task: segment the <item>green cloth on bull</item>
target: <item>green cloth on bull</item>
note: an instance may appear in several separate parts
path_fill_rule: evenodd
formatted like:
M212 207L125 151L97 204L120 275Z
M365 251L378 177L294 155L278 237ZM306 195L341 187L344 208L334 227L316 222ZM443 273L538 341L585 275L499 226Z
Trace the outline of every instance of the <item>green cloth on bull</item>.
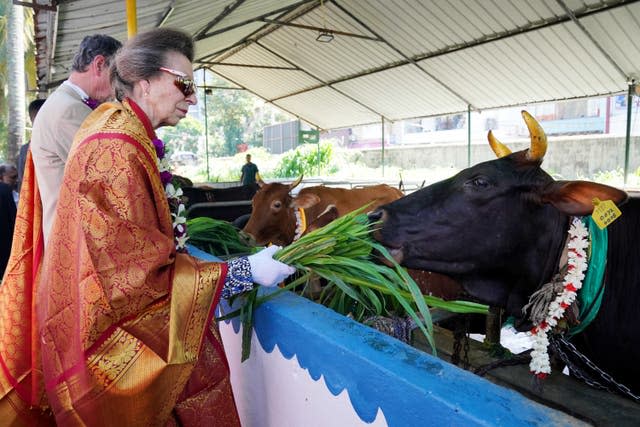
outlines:
M607 262L608 233L606 228L600 229L595 223L591 216L587 217L583 217L582 221L589 230L589 237L590 243L588 268L581 288L577 296L580 309L579 324L569 330L568 335L570 337L581 332L591 323L598 313L601 303L604 290L604 282L603 280Z

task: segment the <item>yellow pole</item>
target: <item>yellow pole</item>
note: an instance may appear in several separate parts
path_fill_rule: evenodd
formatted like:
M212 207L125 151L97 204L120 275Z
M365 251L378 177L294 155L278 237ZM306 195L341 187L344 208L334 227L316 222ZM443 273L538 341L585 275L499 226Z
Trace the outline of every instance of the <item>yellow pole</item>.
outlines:
M137 31L137 21L136 4L136 0L126 0L127 22L128 37L130 38L136 35Z

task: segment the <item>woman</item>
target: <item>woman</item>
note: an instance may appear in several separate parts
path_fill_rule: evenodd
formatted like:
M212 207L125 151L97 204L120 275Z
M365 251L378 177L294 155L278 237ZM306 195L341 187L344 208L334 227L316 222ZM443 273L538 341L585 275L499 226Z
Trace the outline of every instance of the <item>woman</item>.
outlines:
M211 319L219 298L250 289L253 282L272 287L292 273L295 269L270 258L277 248L268 248L255 255L225 263L204 263L184 253L184 215L167 171L163 145L153 130L163 125L176 125L197 101L192 75L193 43L188 35L171 29L158 29L138 35L126 43L114 58L111 71L116 97L121 103L103 104L88 117L76 136L69 158L55 219L45 258L37 297L43 371L47 396L58 425L218 425L231 426L239 424L230 386L228 371L216 325Z

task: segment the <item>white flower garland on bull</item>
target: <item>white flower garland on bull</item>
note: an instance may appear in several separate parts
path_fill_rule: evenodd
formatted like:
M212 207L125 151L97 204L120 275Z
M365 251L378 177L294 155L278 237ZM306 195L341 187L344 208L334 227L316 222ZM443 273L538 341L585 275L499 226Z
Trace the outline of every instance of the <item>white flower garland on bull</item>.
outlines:
M371 214L371 219L383 222L375 235L402 265L448 275L460 283L468 294L480 302L504 308L507 315L515 317L517 330L530 331L535 341L530 368L540 378L552 372L548 357L549 341L566 356L562 360L570 363L570 370L588 378L587 383L599 383L637 401L640 393L640 370L636 368L640 355L640 313L636 306L640 296L640 266L633 258L640 254L640 198L628 198L627 193L614 187L587 181L556 181L540 167L547 149L547 138L542 128L530 114L523 110L523 117L532 139L528 149L513 153L489 132L489 142L498 159L477 164L446 180L433 184L385 206ZM606 226L619 216L617 205L623 205L621 217L603 230L594 224L593 212L600 225ZM591 360L580 365L576 360Z

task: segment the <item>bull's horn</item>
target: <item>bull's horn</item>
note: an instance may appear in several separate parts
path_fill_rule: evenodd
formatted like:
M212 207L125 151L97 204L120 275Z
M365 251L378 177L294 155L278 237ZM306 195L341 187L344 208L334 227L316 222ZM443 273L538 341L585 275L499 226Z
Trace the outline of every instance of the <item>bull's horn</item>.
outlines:
M498 158L504 157L511 154L511 150L506 146L496 139L491 130L488 133L488 138L490 146Z
M295 187L299 185L303 178L303 175L300 175L296 180L289 185L290 186L290 190L294 189Z
M255 174L255 178L256 182L257 183L259 187L261 187L265 184L262 178L259 173L260 172L256 172Z
M524 109L521 113L530 133L531 145L527 153L527 159L534 161L542 160L547 150L547 138L545 132L533 116L526 111Z

